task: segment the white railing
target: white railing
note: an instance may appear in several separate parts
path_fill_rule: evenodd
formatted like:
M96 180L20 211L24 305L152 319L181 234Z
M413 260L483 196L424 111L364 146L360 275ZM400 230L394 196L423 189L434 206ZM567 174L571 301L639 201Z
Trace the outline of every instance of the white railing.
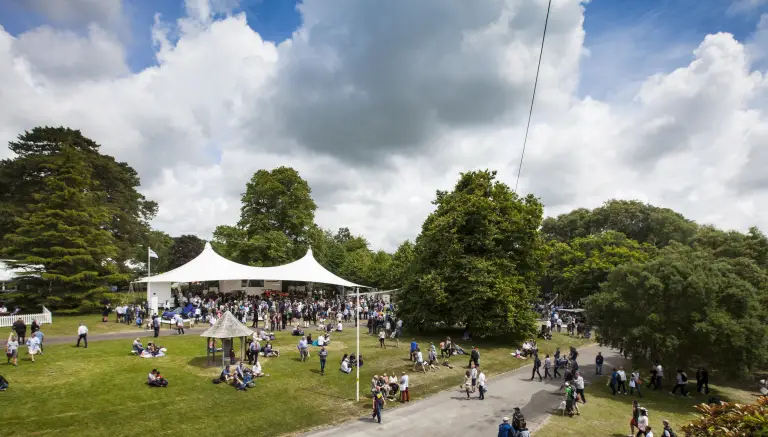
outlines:
M52 313L44 306L41 308L43 309L42 313L34 314L28 314L12 315L0 316L0 327L11 327L20 317L24 322L28 327L36 319L39 325L46 324L52 324Z

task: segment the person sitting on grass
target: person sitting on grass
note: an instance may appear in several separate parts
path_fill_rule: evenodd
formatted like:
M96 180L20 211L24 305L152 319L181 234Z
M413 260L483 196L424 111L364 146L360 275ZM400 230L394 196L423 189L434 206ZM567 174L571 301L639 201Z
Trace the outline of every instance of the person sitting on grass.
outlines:
M168 387L168 381L163 378L160 373L158 369L153 369L148 376L148 385L151 387Z
M242 377L236 373L235 373L232 384L236 389L238 391L247 391L246 385Z
M252 373L254 378L267 376L262 371L262 367L260 362L256 362L253 366L252 369Z
M267 344L265 345L263 353L265 357L279 357L279 350L273 348L271 342L267 342Z
M134 351L139 355L141 355L144 350L144 348L141 342L140 338L136 338L133 342L133 347L132 345L133 351Z
M224 368L223 368L220 374L220 378L219 378L222 383L228 383L233 379L229 364Z
M304 334L303 330L300 329L299 326L295 326L294 330L292 332L292 336L303 336Z
M352 368L350 367L350 363L348 358L345 357L342 362L341 364L340 371L346 374L350 374L352 372Z
M5 379L1 374L0 377L0 392L5 391L6 391L9 386L9 383L7 379Z

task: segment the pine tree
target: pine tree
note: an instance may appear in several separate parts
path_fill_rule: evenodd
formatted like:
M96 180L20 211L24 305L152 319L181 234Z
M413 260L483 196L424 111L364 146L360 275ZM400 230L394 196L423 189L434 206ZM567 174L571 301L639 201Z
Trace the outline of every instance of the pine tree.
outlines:
M11 259L11 266L24 268L27 272L16 281L22 293L20 297L29 304L46 304L58 309L73 309L86 310L93 309L108 290L111 283L128 280L125 274L120 274L114 259L118 251L114 237L107 228L111 218L109 209L104 202L105 193L99 190L99 184L91 178L93 170L80 150L70 147L64 147L42 164L40 171L46 173L41 190L33 195L35 202L28 206L28 210L17 219L17 227L13 233L6 234L3 255Z

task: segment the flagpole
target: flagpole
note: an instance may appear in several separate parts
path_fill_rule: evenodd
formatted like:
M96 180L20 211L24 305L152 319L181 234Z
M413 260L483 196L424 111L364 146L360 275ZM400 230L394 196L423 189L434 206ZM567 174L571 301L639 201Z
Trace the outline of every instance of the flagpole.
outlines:
M355 310L356 316L356 354L357 360L356 389L356 401L360 402L359 401L360 368L359 363L360 357L360 333L359 335L360 327L360 321L359 317L360 313L359 309L360 305L360 296L359 287L356 287L356 306Z

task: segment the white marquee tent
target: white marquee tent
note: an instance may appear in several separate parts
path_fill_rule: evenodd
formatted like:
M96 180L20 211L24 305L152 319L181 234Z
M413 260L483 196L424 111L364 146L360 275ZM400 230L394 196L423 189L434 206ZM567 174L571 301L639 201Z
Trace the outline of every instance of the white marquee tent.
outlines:
M240 264L229 260L221 256L214 251L209 243L206 243L202 253L187 263L171 271L141 279L137 282L148 283L147 294L153 308L157 309L157 303L171 298L170 283L182 283L212 281L254 280L281 281L290 281L320 283L349 287L369 288L339 277L322 267L315 259L310 248L303 258L288 264L271 267L256 267Z
M256 267L240 264L229 260L216 253L207 242L202 253L192 260L177 268L162 274L144 278L138 281L144 283L160 283L193 282L230 280L285 280L303 282L323 283L348 287L366 287L346 280L337 276L324 268L315 259L310 248L304 257L292 263L271 267Z

